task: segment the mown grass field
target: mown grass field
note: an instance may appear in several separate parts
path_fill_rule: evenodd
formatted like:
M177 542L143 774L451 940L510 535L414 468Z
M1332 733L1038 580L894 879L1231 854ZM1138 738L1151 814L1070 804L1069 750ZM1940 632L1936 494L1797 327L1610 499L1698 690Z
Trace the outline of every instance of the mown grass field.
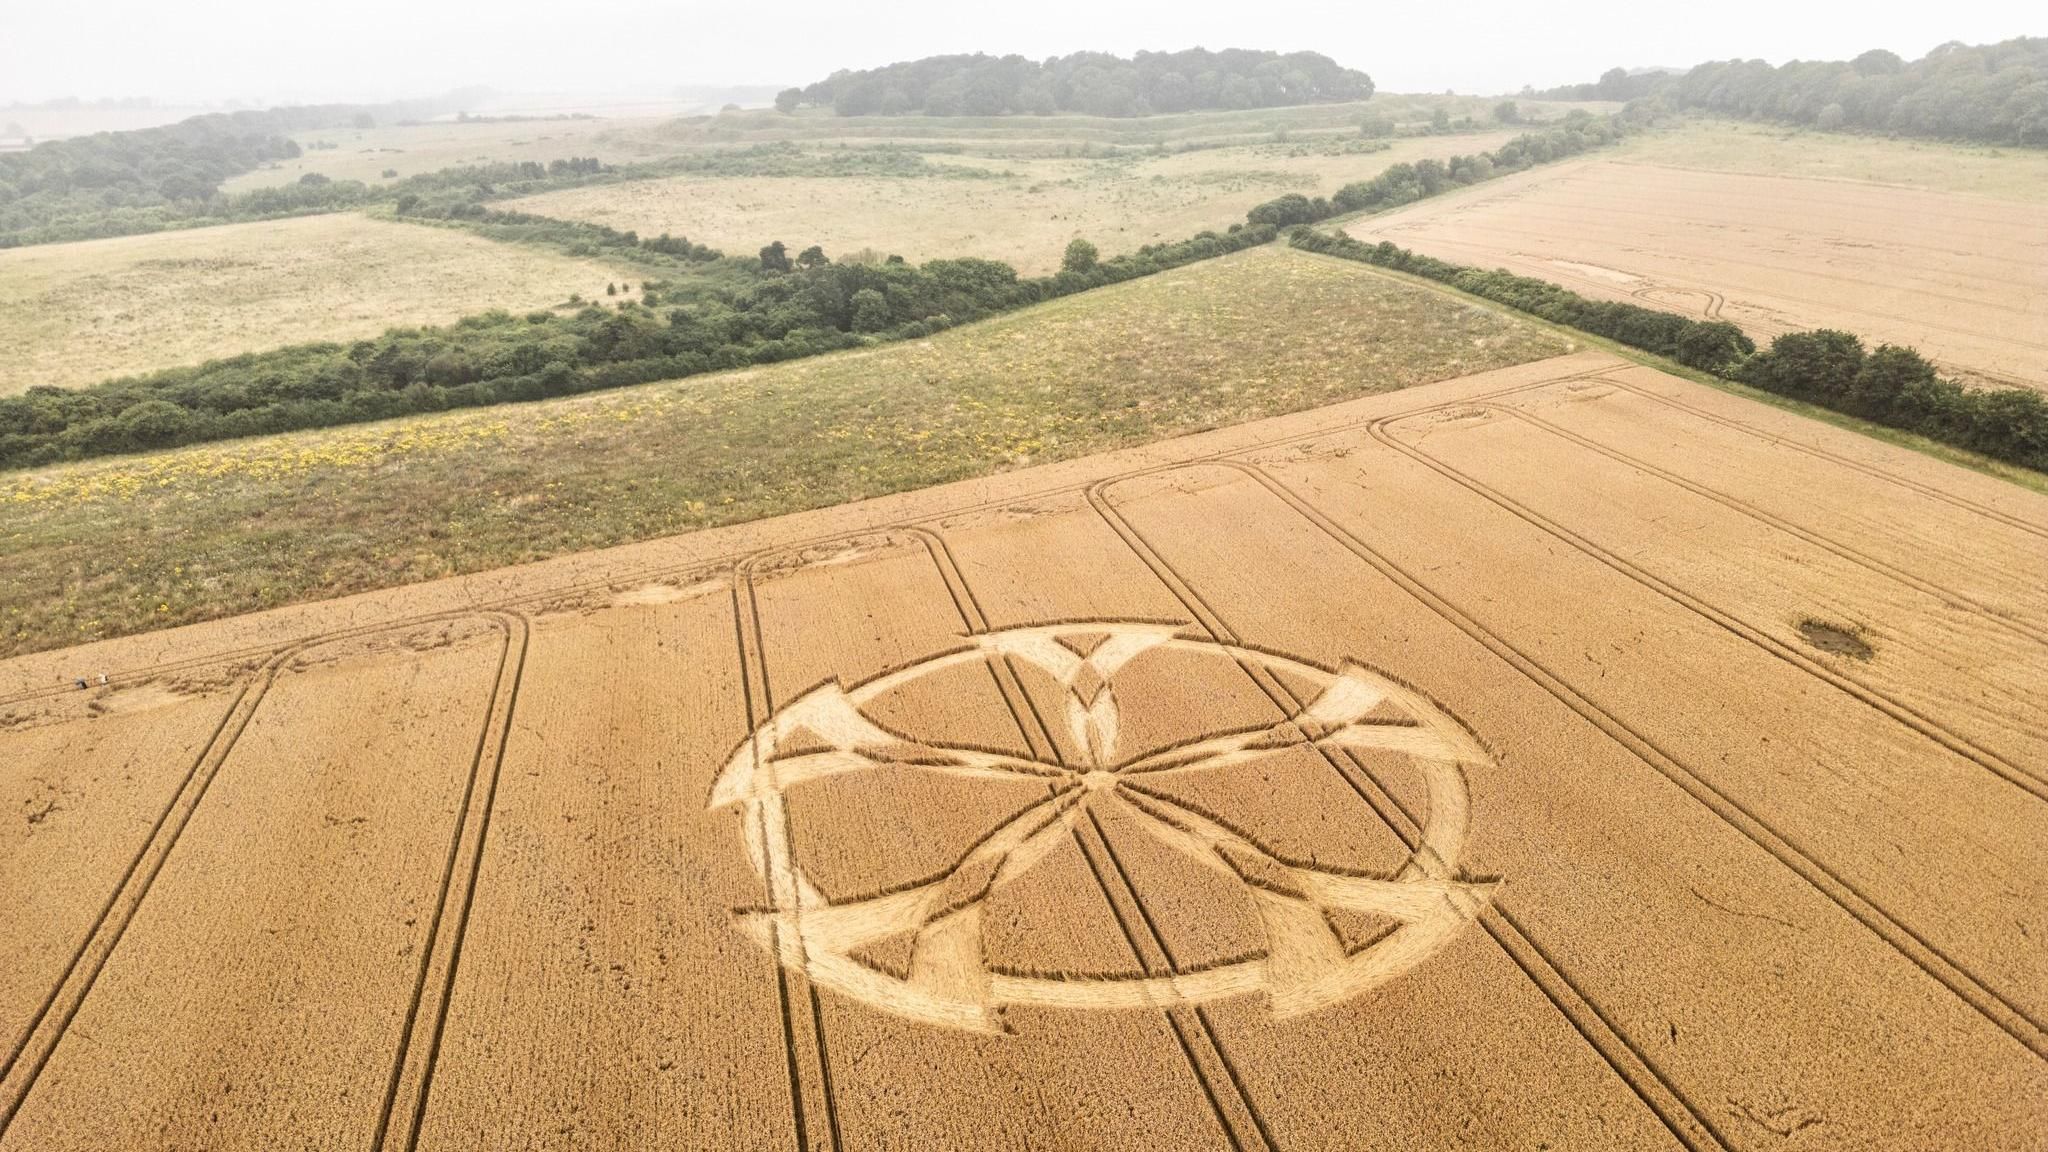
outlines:
M1569 338L1365 269L1269 247L1065 299L920 341L758 369L554 401L238 442L0 477L0 654L24 652L819 507L1158 439L1560 354L1577 346Z
M939 257L976 256L1010 262L1026 275L1053 272L1068 241L1078 236L1094 242L1106 257L1239 222L1250 207L1284 193L1328 194L1347 182L1370 178L1393 164L1493 149L1515 133L1489 132L1391 140L1383 151L1353 151L1356 136L1296 139L1167 153L1098 158L1012 157L1007 159L935 156L933 160L981 170L993 178L785 177L680 177L585 187L524 198L506 206L543 215L590 221L651 236L665 231L733 252L748 252L775 238L797 249L818 243L834 256L868 248L918 261Z
M0 394L15 394L35 385L84 386L104 379L299 342L366 338L396 326L447 322L483 310L547 307L576 294L601 298L608 282L640 279L636 273L527 246L496 243L457 231L375 220L358 214L337 214L0 251Z

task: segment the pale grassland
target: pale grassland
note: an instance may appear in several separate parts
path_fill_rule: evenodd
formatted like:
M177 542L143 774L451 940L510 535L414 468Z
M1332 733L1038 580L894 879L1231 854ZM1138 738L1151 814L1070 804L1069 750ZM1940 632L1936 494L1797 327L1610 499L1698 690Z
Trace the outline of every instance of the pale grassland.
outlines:
M1783 126L1715 120L1698 120L1629 138L1614 158L1733 173L1839 179L1899 185L1932 191L1967 193L2015 200L2048 201L2048 151L1820 132Z
M207 446L0 477L0 656L841 503L1124 446L1561 354L1581 345L1526 322L1352 265L1269 246L1043 305L921 341L589 396Z
M558 120L443 122L364 129L332 129L294 134L303 154L232 178L222 186L230 193L293 183L309 172L376 185L386 180L385 171L396 171L397 178L482 163L536 161L595 156L611 164L647 159L679 150L656 139L652 130L668 121L663 117L628 119L562 119Z
M1384 118L1409 131L1426 124L1439 107L1452 117L1489 123L1496 98L1423 94L1377 94L1370 101L1260 109L1205 111L1131 118L1112 118L1081 115L976 117L878 116L839 118L826 109L805 109L793 115L761 110L673 120L655 130L661 138L679 144L719 144L774 141L892 141L959 146L972 151L1005 154L1060 153L1084 144L1121 147L1211 145L1269 140L1274 134L1352 134L1364 117ZM1599 113L1620 107L1614 103L1521 101L1520 106L1530 119L1557 120L1576 107Z
M1368 113L1411 125L1422 124L1436 105L1484 120L1492 106L1469 98L1395 96L1366 103L1124 119L1077 116L981 118L878 117L840 118L811 109L797 116L761 111L690 117L639 116L430 123L318 130L293 134L304 154L229 179L222 187L230 193L289 184L309 173L370 183L474 164L595 156L611 164L642 161L718 147L792 140L814 147L892 143L994 155L1056 155L1089 144L1198 146L1209 143L1266 141L1276 133L1301 133L1304 139L1352 133ZM1560 116L1567 105L1532 105L1539 115Z
M67 386L305 341L357 339L397 326L445 322L492 308L524 309L558 304L573 294L602 298L607 283L638 275L530 246L495 243L458 231L379 221L355 214L339 214L0 251L0 394L14 394L38 384Z
M919 261L937 257L972 256L1004 260L1028 275L1053 271L1069 239L1086 237L1108 256L1239 222L1250 207L1287 192L1328 194L1345 183L1374 176L1393 163L1491 149L1513 136L1510 131L1398 139L1383 151L1349 152L1312 141L1271 142L1164 154L1095 159L1035 158L965 161L974 167L1010 173L996 179L680 177L573 189L510 201L506 206L543 215L595 222L648 235L671 233L732 252L750 252L772 239L783 239L793 250L820 243L833 256L869 248Z

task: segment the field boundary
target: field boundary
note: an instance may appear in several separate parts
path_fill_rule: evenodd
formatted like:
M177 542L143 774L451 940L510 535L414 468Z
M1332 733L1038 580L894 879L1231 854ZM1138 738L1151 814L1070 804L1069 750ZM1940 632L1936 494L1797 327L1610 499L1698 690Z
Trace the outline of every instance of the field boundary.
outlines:
M1905 443L1883 434L1898 432L1881 426L1859 427L1839 422L1856 419L1771 394L1758 392L1714 378L1695 379L1698 373L1671 365L1638 350L1609 348L1609 341L1550 325L1594 342L1599 351L1634 361L1630 366L1589 368L1548 379L1505 386L1455 403L1478 403L1499 399L1527 389L1587 381L1613 385L1773 443L1848 467L2048 539L2048 527L1851 458L1806 445L1656 393L1606 374L1639 365L1752 402L1991 476L2027 491L2043 491L1996 470L2011 467L1982 459L1952 460L1944 454L1961 451L1932 442L1922 445ZM542 611L597 592L617 590L629 584L687 577L707 578L728 573L733 564L762 549L746 546L677 563L655 563L534 592L523 592L472 603L476 610L533 608ZM1379 420L1398 419L1452 402L1431 402L1420 407L1387 414L1361 415L1302 431L1188 456L1182 463L1220 459L1284 447L1359 428ZM184 668L266 656L279 650L276 644L254 644L205 656L130 667L109 674L114 683L135 683ZM904 519L897 526L925 524L1012 505L1021 500L1082 493L1099 480L1084 480L1052 485L1023 494L999 496ZM882 531L892 526L877 525L859 529L821 532L778 545L770 551L785 551ZM0 707L72 692L68 678L59 678L39 688L25 688L0 698ZM1502 306L1417 277L1414 281L1482 306L1511 312ZM1211 428L1115 452L1136 452L1161 449L1178 441L1214 433ZM445 612L394 618L393 625L426 622ZM139 633L94 643L119 643L153 633ZM314 601L267 611L287 612L321 602ZM761 523L757 520L703 531L721 531ZM388 594L395 589L380 589L354 594L361 597ZM50 655L47 651L12 658L24 661ZM1395 279L1408 279L1404 274L1374 269ZM906 491L873 498L888 499L911 494ZM659 541L645 541L618 547L642 547ZM1267 419L1281 422L1302 412ZM481 573L453 579L471 579Z
M1902 424L1888 424L1793 393L1773 391L1675 360L1648 347L1559 321L1426 275L1380 263L1367 255L1347 256L1322 249L1347 244L1367 254L1377 250L1341 232L1331 234L1298 227L1290 233L1290 248L1320 257L1365 265L1398 280L1425 285L1468 303L1476 303L1657 370L1891 444L1996 477L2037 492L2048 493L2048 474L2022 461L2001 458ZM1404 258L1483 277L1501 276L1562 295L1590 308L1602 304L1546 279L1452 263L1395 248ZM2027 385L1998 391L1968 389L1936 375L1931 383L1975 404L1978 398L2012 392L2027 404L2040 404L2041 390ZM1739 328L1725 321L1696 321L1672 310L1620 304L1647 315L1675 320L1697 332L1718 329L1739 335ZM1775 354L1771 349L1745 353L1746 362L1757 363ZM1810 337L1827 330L1787 333ZM1927 366L1915 350L1904 351ZM1860 353L1861 336L1852 336Z

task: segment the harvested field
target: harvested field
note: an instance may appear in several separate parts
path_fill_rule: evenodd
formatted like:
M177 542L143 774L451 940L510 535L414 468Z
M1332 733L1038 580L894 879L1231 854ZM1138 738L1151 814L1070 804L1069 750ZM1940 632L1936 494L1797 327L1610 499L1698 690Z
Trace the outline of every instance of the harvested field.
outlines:
M1383 151L1330 155L1309 144L1251 144L1162 155L1095 160L931 158L1008 175L999 178L771 177L678 177L566 190L506 202L507 207L549 216L590 221L647 235L666 232L739 253L779 237L795 249L818 243L833 257L868 249L916 260L972 255L1006 261L1030 276L1055 271L1068 240L1086 237L1109 256L1241 222L1248 208L1289 191L1326 195L1347 182L1373 177L1394 163L1493 149L1516 133L1497 132L1392 141Z
M1734 321L1759 340L1793 329L1836 326L1878 342L1913 345L1952 373L1981 382L2048 388L2048 217L2036 203L1853 182L1712 172L1597 160L1532 171L1361 221L1347 229L1362 241L1387 240L1440 258L1540 277L1586 294Z
M1583 352L1142 447L819 511L0 663L0 789L46 814L0 826L0 883L36 885L36 931L1 994L0 1151L134 1147L799 1147L1928 1149L2038 1147L2048 1124L2048 711L2031 688L2048 680L2048 497L1607 356Z
M381 221L354 214L335 214L0 251L0 394L14 394L36 385L84 386L109 378L307 341L343 341L374 336L393 326L442 323L491 308L524 309L560 304L573 294L600 298L607 283L639 275L528 246L497 243L457 231Z

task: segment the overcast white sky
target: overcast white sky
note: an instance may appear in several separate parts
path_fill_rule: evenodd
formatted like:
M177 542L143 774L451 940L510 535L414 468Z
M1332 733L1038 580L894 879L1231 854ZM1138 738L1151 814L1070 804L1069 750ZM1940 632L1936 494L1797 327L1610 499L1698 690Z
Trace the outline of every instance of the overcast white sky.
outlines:
M0 0L0 101L145 96L168 102L360 100L426 95L473 83L524 92L615 92L685 84L806 83L840 67L865 67L941 52L1019 53L1036 58L1073 51L1243 47L1318 50L1371 74L1382 91L1497 92L1591 79L1612 65L1681 65L1731 57L1843 59L1869 47L1887 47L1911 59L1950 39L1975 43L2048 32L2040 3L1749 0L1685 4L1622 0L1460 0L1454 3L1175 0L1036 0L1027 4L781 0L713 4L607 0L348 0L330 4L269 0Z

